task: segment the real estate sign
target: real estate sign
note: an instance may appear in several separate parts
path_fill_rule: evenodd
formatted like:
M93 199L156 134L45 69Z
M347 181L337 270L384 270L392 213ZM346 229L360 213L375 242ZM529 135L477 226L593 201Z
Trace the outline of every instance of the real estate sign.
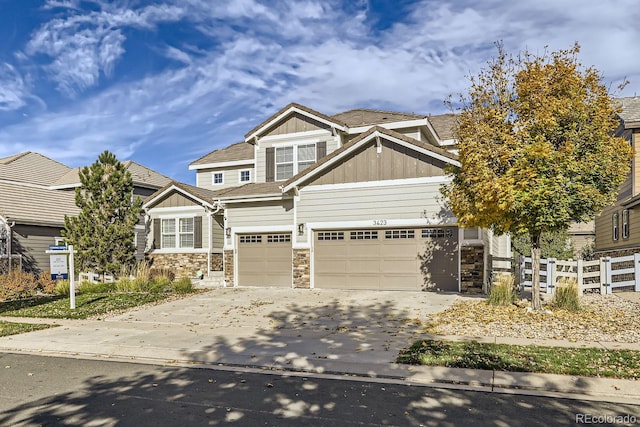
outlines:
M52 280L66 280L69 278L68 271L67 257L68 253L66 246L50 246L48 251L50 255L50 264L51 276ZM55 253L59 251L62 253Z

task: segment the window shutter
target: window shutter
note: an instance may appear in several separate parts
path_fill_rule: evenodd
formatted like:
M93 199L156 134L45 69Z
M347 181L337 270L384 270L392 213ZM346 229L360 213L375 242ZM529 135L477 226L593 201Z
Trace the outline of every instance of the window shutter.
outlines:
M318 161L325 156L326 156L326 141L320 141L317 143L316 150L316 161Z
M275 147L271 147L266 149L266 182L271 182L275 181Z
M154 219L153 222L153 242L152 249L160 249L161 247L161 220L159 219Z
M202 248L202 217L197 215L194 219L194 248Z

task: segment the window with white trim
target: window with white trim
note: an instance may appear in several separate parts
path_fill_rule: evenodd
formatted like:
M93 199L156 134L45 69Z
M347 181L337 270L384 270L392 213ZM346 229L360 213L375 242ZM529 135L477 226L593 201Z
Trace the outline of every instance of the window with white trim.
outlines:
M194 217L189 217L187 218L176 218L162 219L161 226L161 248L194 248Z
M241 183L246 183L251 181L251 170L241 170L239 174L240 174L239 179Z
M223 180L223 172L214 172L212 175L212 181L213 185L220 185L224 183Z
M278 147L275 148L275 167L276 171L275 176L275 180L284 180L289 178L310 166L316 162L316 143L306 144Z
M624 239L628 239L629 237L629 210L625 208L622 212L622 238Z
M619 216L618 212L614 212L612 216L612 237L614 241L618 241L619 239Z

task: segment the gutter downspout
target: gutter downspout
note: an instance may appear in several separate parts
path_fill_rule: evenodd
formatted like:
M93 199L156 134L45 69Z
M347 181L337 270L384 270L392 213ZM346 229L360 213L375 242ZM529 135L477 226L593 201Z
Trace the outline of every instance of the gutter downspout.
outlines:
M215 200L214 205L215 211L210 210L212 209L204 208L208 216L208 236L207 259L207 277L210 278L211 274L211 258L213 242L213 235L212 231L213 225L213 216L217 213L222 209L222 205L219 200Z

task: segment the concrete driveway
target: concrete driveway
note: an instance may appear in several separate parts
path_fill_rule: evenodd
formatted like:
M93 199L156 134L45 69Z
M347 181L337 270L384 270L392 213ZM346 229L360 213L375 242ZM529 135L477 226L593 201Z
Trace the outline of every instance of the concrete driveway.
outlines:
M80 357L111 357L163 363L183 363L245 365L273 368L277 367L319 372L349 372L356 371L374 374L376 365L393 363L399 351L421 335L421 327L415 323L426 314L444 310L456 299L457 295L416 292L346 291L236 288L232 289L217 289L178 300L96 320L60 321L60 327L0 339L0 351L23 351L35 353L64 354Z

